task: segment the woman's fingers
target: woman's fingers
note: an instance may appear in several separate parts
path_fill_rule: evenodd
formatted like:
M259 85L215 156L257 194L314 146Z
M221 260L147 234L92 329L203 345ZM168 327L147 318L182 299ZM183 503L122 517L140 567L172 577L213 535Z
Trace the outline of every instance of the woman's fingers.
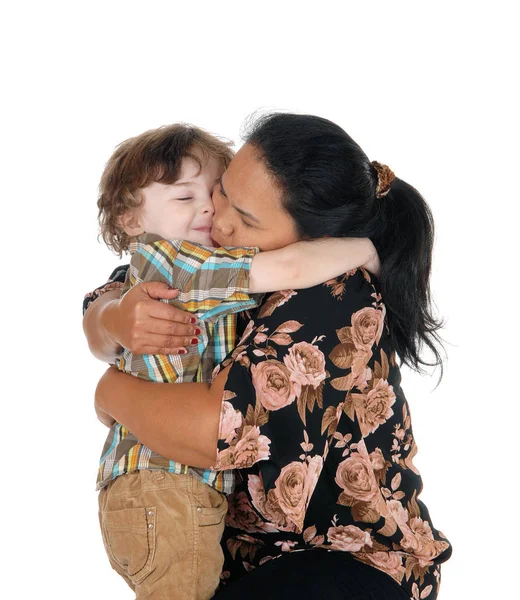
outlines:
M178 325L184 326L177 330L176 334L181 334L178 332L183 331L186 335L190 335L194 328L194 324L196 323L196 318L190 313L181 309L165 303L149 300L143 308L143 309L148 315L148 316Z
M197 336L201 334L201 328L195 325L187 324L169 320L165 318L158 318L149 316L135 322L135 327L132 331L132 336L130 349L135 353L144 354L172 354L185 353L190 345L198 344L199 340ZM154 307L153 312L164 317L169 314ZM167 308L173 308L166 305L163 305Z
M145 341L142 346L141 354L181 354L186 353L188 348L192 345L198 343L198 339L193 337L172 336L149 333L146 337Z
M176 298L180 290L169 287L166 283L162 282L154 281L144 282L135 287L140 287L140 292L144 293L149 297L153 299L171 299Z
M146 322L147 330L136 327L129 336L128 344L125 347L136 354L177 354L182 349L184 350L191 345L197 344L199 341L195 333L188 335L175 335L176 328L167 322L154 319ZM150 331L151 327L155 331ZM173 331L173 333L168 332Z
M115 333L113 337L120 345L136 354L174 354L186 352L186 347L198 343L197 337L201 332L201 328L197 326L196 321L192 314L164 302L159 302L160 298L175 298L178 294L178 290L170 289L167 284L159 282L144 282L136 286L127 292L120 301L113 329Z
M192 338L200 335L201 329L199 325L184 324L175 321L167 320L162 318L150 317L146 322L146 333L158 334L166 336L172 336L175 338L179 337Z

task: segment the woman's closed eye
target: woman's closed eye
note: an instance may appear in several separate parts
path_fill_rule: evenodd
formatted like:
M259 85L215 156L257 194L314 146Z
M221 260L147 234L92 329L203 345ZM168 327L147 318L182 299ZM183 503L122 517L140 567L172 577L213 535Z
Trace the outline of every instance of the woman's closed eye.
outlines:
M186 201L193 200L193 197L182 197L180 198L174 198L174 200L181 201Z
M222 186L221 188L220 184L216 184L213 189L211 193L212 197L215 196L221 201L227 200L227 196L223 193Z

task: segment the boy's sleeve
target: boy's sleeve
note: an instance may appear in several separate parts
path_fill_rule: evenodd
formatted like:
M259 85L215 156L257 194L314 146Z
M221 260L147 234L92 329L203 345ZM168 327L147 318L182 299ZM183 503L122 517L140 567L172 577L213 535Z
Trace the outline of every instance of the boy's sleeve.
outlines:
M159 240L139 248L132 257L130 268L130 284L134 285L143 281L158 280L180 290L178 299L187 311L204 315L204 320L213 320L224 315L257 307L262 300L264 294L250 294L249 289L249 274L252 260L259 248L240 247L236 248L227 247L211 248L182 240Z
M131 257L130 265L124 292L126 292L131 287L146 281L160 281L172 286L172 270L181 242L176 240L159 240L152 243L139 245Z

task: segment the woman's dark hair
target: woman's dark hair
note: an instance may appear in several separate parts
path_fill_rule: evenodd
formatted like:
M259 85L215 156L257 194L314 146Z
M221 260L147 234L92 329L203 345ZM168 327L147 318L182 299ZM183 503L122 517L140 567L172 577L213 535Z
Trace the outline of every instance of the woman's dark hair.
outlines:
M438 332L443 323L432 314L429 282L434 234L434 225L431 211L421 194L410 185L396 177L387 195L376 199L377 173L367 156L345 131L330 121L316 116L281 113L263 115L249 125L244 136L246 142L255 147L274 180L282 191L285 208L295 221L302 239L325 237L367 237L372 240L381 260L380 283L384 301L389 315L388 324L395 349L401 361L417 371L422 371L424 366L440 366L442 375L441 341ZM430 349L434 360L428 361L421 356L424 346Z

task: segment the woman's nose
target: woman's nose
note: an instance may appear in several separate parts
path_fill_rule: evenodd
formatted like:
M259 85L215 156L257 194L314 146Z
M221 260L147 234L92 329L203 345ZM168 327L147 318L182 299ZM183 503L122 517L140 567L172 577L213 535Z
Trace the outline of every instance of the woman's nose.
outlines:
M222 236L229 237L233 234L233 228L231 224L229 223L223 222L222 218L216 218L213 225L218 231Z

